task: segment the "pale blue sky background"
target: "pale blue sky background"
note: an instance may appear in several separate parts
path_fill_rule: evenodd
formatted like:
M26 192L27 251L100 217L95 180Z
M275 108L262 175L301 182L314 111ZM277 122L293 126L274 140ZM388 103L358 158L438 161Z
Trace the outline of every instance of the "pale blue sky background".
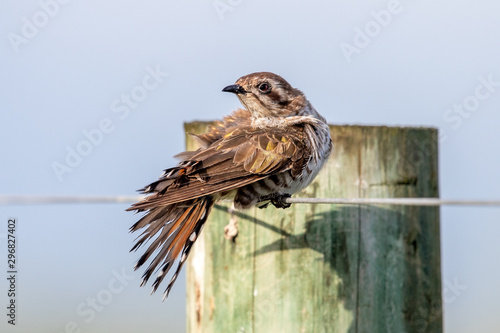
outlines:
M184 149L183 121L218 119L239 106L235 97L221 93L221 89L245 74L261 70L277 72L306 93L313 105L333 124L356 124L433 126L446 136L440 144L440 182L442 198L499 199L500 89L500 35L500 3L488 0L435 2L401 0L397 6L388 1L307 1L220 0L232 9L218 14L212 0L164 1L68 1L55 7L56 0L28 1L1 1L0 6L0 141L1 155L0 194L72 195L131 195L175 162L172 156ZM9 216L19 219L19 332L63 332L70 321L84 332L184 332L185 282L181 276L168 301L161 304L161 295L149 296L149 289L138 287L141 272L130 272L138 255L127 253L135 238L126 231L137 217L123 211L128 205L106 204L98 205L0 206L0 258L5 258L5 222ZM498 332L500 328L500 272L499 263L500 208L442 208L442 261L445 298L445 327L447 332ZM53 162L65 163L68 147L75 150L85 137L82 131L96 129L105 118L110 128L101 141L60 182L52 169ZM358 29L378 29L372 10L378 13L389 6L394 12L379 30L371 30L370 42L356 39ZM149 79L147 95L141 95L144 78L150 68L169 73L157 86ZM121 95L133 93L138 102L126 117ZM107 303L93 313L86 302L95 296ZM340 47L347 44L358 46L358 52L347 58ZM6 304L6 280L0 279L0 303ZM453 112L453 106L466 102L471 111ZM1 317L0 331L15 332ZM21 38L29 37L15 47L10 39ZM40 26L36 32L26 26L35 23ZM494 84L476 89L485 80ZM1 260L0 269L5 272L5 259Z

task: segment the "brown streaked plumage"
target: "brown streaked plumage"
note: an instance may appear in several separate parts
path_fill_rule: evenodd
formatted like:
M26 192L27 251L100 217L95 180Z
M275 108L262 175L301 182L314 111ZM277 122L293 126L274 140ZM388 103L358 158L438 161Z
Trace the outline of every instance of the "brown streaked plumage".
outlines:
M180 254L180 261L164 293L165 299L177 277L215 202L225 198L232 198L236 208L245 209L256 205L262 209L271 204L281 209L289 206L282 199L306 187L317 174L328 157L333 147L326 121L309 103L302 92L292 87L281 77L273 73L259 72L242 77L233 85L227 86L223 91L235 93L246 109L241 109L215 123L207 133L196 136L202 148L177 155L182 161L175 167L165 170L158 180L141 190L150 195L127 210L146 211L146 215L131 227L131 231L144 230L132 250L136 250L147 242L151 242L136 264L135 269L139 268L155 254L145 271L141 285L147 282L155 270L160 270L153 284L154 293Z

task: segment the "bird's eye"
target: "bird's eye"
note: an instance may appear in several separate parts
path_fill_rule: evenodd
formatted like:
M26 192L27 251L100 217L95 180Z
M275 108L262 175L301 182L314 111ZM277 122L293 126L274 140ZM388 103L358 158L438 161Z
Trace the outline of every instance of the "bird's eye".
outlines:
M261 83L258 87L259 91L262 93L269 93L271 90L271 88L269 84L267 83Z

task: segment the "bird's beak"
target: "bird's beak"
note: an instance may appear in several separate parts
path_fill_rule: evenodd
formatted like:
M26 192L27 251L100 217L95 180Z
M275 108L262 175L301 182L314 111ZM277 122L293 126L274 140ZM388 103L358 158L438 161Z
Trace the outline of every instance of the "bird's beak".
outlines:
M235 85L230 85L222 89L223 92L229 92L237 94L244 94L248 92L244 90L243 87L237 84L233 84Z

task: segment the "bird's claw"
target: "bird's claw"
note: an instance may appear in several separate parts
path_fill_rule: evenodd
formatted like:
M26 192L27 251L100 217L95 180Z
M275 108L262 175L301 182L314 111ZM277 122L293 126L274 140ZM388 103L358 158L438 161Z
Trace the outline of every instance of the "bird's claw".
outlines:
M276 208L280 208L284 209L288 208L292 205L291 204L286 202L286 199L291 197L291 195L287 193L283 194L273 194L262 197L258 203L255 205L260 209L268 207L269 204L273 204Z

